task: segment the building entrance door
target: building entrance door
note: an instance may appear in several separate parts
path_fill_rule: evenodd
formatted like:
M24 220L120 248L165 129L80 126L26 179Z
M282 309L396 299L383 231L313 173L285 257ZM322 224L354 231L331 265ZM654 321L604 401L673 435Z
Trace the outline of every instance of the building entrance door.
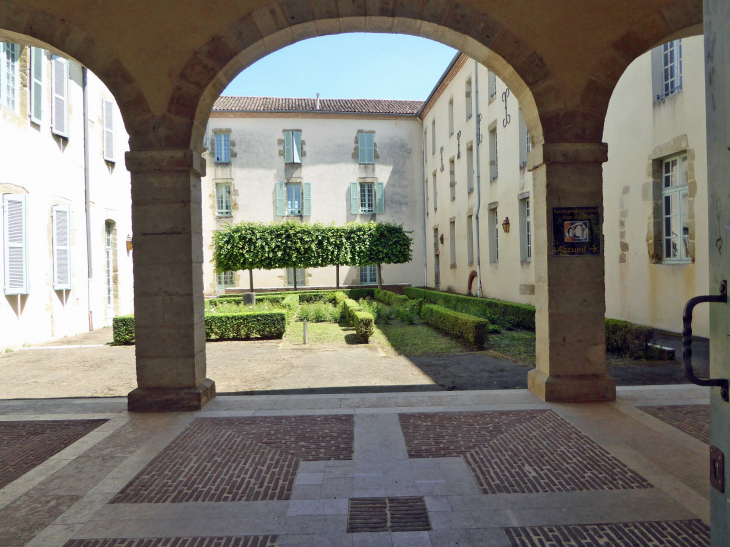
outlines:
M439 248L438 229L434 229L434 286L436 290L440 290L440 261Z

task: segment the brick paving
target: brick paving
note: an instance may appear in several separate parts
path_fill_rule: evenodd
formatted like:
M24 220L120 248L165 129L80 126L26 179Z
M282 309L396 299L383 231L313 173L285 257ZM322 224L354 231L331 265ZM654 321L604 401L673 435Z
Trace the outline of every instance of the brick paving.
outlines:
M164 503L290 500L299 461L352 460L354 447L354 423L352 415L332 415L328 416L288 416L197 419L152 461L112 499L111 503Z
M671 405L669 406L651 406L637 407L641 410L673 426L707 444L710 444L710 405Z
M251 536L235 537L229 536L227 537L186 537L168 538L96 539L81 539L71 540L64 544L64 547L272 547L276 545L277 536Z
M585 525L531 527L508 528L504 530L512 547L638 547L710 547L710 529L699 520L688 520L686 521L670 521Z
M465 412L409 414L399 414L409 458L424 458L463 456L483 494L512 493L538 493L652 488L651 484L551 410L530 410L526 411Z
M0 488L4 487L72 444L106 422L108 420L61 420L57 421L36 421L0 422Z
M347 533L370 532L398 532L425 531L432 530L424 497L389 497L387 498L353 498L349 500Z

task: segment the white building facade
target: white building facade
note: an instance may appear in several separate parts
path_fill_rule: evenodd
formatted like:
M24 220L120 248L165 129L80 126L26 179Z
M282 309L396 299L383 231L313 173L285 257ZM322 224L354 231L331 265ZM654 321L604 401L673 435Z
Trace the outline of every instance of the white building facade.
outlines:
M114 316L133 312L132 258L126 242L131 233L130 177L123 164L127 141L120 113L110 92L94 75L75 62L36 48L2 43L0 79L0 191L2 202L0 250L0 284L4 293L0 303L0 352L108 326Z

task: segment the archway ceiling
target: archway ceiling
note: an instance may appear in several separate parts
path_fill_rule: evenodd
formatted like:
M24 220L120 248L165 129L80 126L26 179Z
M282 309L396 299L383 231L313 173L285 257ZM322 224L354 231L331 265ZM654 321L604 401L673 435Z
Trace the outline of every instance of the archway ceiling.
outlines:
M312 17L328 19L344 16L381 16L398 15L430 21L456 30L474 28L473 22L484 12L538 54L555 77L567 104L577 102L605 52L623 39L632 55L675 31L671 26L673 17L684 21L689 26L701 23L701 0L472 0L458 2L439 0L285 0L278 2L258 0L63 0L22 0L24 8L36 8L71 23L102 44L109 53L117 57L144 95L151 111L158 115L166 110L183 68L196 51L239 20L252 14L261 16L260 29L284 16L289 24L310 21ZM632 36L631 29L641 26L641 35ZM0 2L0 9L12 9L12 4Z

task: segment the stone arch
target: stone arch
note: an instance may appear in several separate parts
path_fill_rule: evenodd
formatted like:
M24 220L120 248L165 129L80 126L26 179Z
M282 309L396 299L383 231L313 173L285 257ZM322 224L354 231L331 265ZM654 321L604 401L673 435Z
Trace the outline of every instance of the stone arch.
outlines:
M469 275L468 280L468 285L467 290L468 294L472 294L473 283L475 279L477 279L478 275L476 271L472 270Z

